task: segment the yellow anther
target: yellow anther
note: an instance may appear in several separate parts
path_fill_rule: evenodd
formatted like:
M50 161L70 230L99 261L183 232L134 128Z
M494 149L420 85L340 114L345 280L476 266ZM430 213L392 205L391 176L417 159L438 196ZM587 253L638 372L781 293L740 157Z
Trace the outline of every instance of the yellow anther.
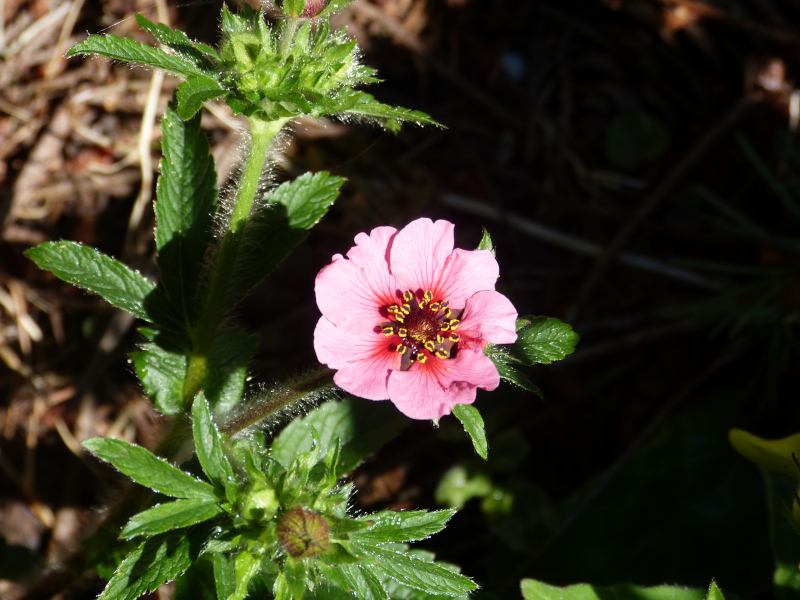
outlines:
M444 343L444 338L440 335L437 334L436 339L436 343L440 345Z
M449 336L449 340L454 342L458 342L460 340L460 336L457 334L454 333Z
M441 350L437 350L436 353L435 353L438 358L444 359L448 358L448 357L447 353L443 350L439 349Z
M444 301L442 302L441 303L441 307L444 308L448 308L449 304L449 301Z
M395 315L395 320L400 323L403 323L405 318L405 316L401 313L397 313L399 314Z
M414 296L412 292L410 291L405 291L403 294L403 298L405 302L409 303L413 300Z
M441 303L437 302L435 302L430 305L430 309L432 313L435 313L440 309Z
M396 305L392 305L388 307L387 310L390 313L396 313L399 311L399 307Z
M429 340L430 341L426 341L424 345L427 350L431 352L433 352L435 350L435 346L433 342Z
M385 336L389 336L393 334L394 330L393 327L384 327L382 330L382 332Z
M450 320L450 330L456 330L460 323L460 320L457 319L454 319Z
M424 293L423 298L426 302L430 302L431 301L433 297L432 292L431 290L428 290Z
M403 328L400 328L398 331L398 335L403 338L407 337L408 333L407 329Z
M425 363L427 359L427 356L424 354L418 354L417 357L417 362L421 363Z
M406 346L402 344L401 344L397 346L396 351L397 352L401 354L404 354L406 350Z
M444 312L445 317L449 319L451 317L452 313L451 309L445 307Z
M450 326L450 322L448 321L443 321L440 326L440 330L443 332L445 332L449 330Z
M411 309L410 304L406 303L402 305L401 309L406 315L410 313Z

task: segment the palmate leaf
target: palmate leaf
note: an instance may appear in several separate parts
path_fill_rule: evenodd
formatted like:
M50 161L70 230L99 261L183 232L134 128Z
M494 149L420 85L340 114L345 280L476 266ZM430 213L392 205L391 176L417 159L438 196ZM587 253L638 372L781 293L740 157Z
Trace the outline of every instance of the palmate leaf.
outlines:
M185 571L196 559L202 548L202 543L208 534L207 530L201 528L191 531L188 535L183 531L164 533L148 539L122 562L99 598L106 600L135 600L146 593L154 591L162 584L173 580Z
M370 523L369 528L352 535L359 543L380 544L390 542L405 542L422 540L442 530L455 513L455 510L442 510L430 512L424 511L395 511L387 510L381 512L362 516L357 521Z
M175 529L191 526L215 517L223 512L216 501L203 498L190 498L167 502L134 515L125 526L120 534L121 537L126 539L142 535L154 535Z
M324 172L304 174L292 181L284 183L268 193L262 205L257 208L246 228L232 276L226 303L231 308L251 289L271 272L288 254L292 248L305 238L308 230L321 219L338 196L343 179Z
M157 185L155 208L157 223L155 234L158 266L166 293L174 305L180 307L185 322L191 321L206 248L212 239L213 220L217 202L216 175L213 159L210 155L208 139L200 128L200 116L186 122L182 121L171 104L166 110L161 126L163 136L161 170Z
M471 405L463 404L456 404L453 408L452 413L462 424L473 443L475 450L482 459L486 460L488 456L488 443L486 437L483 418L482 418L478 409Z
M137 42L129 38L121 38L111 34L104 35L92 35L83 42L78 43L67 52L67 57L79 55L99 55L107 58L159 69L183 77L203 76L215 78L216 73L210 63L206 66L198 66L195 61L186 59L182 56L170 54L163 50Z
M83 442L84 447L97 457L111 464L118 470L140 484L162 494L177 498L189 498L216 501L217 497L212 486L187 474L165 460L158 457L143 447L114 438L91 438Z
M99 295L112 305L128 312L139 318L174 331L181 331L180 320L164 294L137 272L133 271L121 262L90 247L67 241L47 242L25 251L25 255L36 263L39 268L50 271L60 279Z

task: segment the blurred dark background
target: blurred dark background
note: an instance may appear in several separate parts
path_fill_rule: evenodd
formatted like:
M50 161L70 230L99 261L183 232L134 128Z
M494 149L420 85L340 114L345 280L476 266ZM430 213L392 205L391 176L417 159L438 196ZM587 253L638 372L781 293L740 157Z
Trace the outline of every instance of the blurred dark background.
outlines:
M775 562L797 565L798 556L770 543L768 511L785 490L768 497L758 470L730 448L726 432L736 426L773 439L798 432L800 200L800 91L794 87L800 64L800 2L792 0L358 0L333 19L356 37L385 82L371 90L381 101L426 111L447 129L408 127L396 137L367 124L326 121L302 123L285 144L275 176L278 180L310 170L328 170L348 178L342 197L310 237L242 307L236 319L263 338L253 368L254 380L267 382L315 363L310 335L319 316L313 297L313 277L360 232L425 216L456 222L457 247L474 248L486 227L495 243L502 273L497 288L513 300L521 315L548 315L570 322L582 338L576 352L561 363L536 367L528 374L543 391L543 399L509 387L477 396L490 441L489 461L478 460L457 421L444 418L438 429L419 421L355 472L357 510L455 505L462 509L445 532L422 544L478 580L484 598L517 598L520 577L535 577L551 583L666 583L705 587L715 577L723 591L744 598L794 597L791 585L774 592L772 581ZM87 33L110 32L150 42L132 21L135 12L185 30L191 38L214 43L220 2L154 4L149 0L5 1L0 67L0 482L0 578L15 579L69 555L104 499L102 479L78 443L94 435L116 435L151 446L158 437L159 419L141 392L125 356L137 343L135 324L103 303L34 268L21 251L44 240L66 238L89 244L153 274L151 192L159 155L158 117L178 82L169 76L154 89L152 73L99 59L63 59L64 51ZM241 144L235 119L220 105L203 116L224 185L229 185ZM92 598L99 590L97 582L85 581L62 598ZM28 585L0 580L0 596L13 597ZM156 119L144 111L150 98Z

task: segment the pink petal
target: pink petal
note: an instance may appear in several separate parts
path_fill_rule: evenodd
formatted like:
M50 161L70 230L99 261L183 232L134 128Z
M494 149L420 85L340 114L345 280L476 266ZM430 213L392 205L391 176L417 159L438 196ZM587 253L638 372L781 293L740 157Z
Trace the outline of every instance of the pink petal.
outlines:
M383 334L371 332L367 334L352 334L338 328L323 316L318 322L314 334L314 347L319 361L337 371L333 381L342 389L354 395L371 400L384 400L389 398L387 383L390 372L400 367L400 355L390 349L390 342Z
M499 385L500 379L496 368L490 359L481 352L464 349L459 352L456 358L445 360L433 358L423 364L414 363L408 371L392 371L389 376L388 389L390 399L403 414L415 419L436 419L450 413L455 404L472 404L476 395L476 386L491 391Z
M487 343L498 344L507 344L515 342L517 338L516 327L517 312L512 303L503 295L494 291L483 291L475 294L467 300L464 310L460 317L461 323L457 331L466 347L483 348Z
M457 248L432 288L435 298L449 301L451 308L456 309L464 308L467 299L481 291L494 290L499 273L498 263L489 250L470 251Z
M335 255L332 263L321 270L315 279L315 290L317 303L321 313L341 329L354 333L370 333L375 325L388 320L387 315L382 309L398 302L397 294L398 284L389 271L386 257L396 230L390 227L380 227L373 230L369 236L363 233L355 237L356 245L348 251L347 256Z
M413 291L433 289L452 254L454 245L453 224L443 220L433 222L427 218L420 218L410 223L397 233L391 246L389 258L391 273L395 276L403 291L408 289Z

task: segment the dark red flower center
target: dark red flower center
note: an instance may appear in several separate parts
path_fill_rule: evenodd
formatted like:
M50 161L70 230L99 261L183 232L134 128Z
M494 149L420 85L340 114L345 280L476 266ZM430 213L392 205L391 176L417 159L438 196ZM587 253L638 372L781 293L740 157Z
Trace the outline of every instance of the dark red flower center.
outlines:
M423 363L430 357L448 359L456 349L460 336L455 332L460 322L456 317L462 312L450 309L448 301L435 299L430 289L419 297L409 289L403 293L403 303L389 306L387 310L393 320L379 325L380 330L385 336L392 337L394 350L403 355L401 370L407 370L414 361Z

